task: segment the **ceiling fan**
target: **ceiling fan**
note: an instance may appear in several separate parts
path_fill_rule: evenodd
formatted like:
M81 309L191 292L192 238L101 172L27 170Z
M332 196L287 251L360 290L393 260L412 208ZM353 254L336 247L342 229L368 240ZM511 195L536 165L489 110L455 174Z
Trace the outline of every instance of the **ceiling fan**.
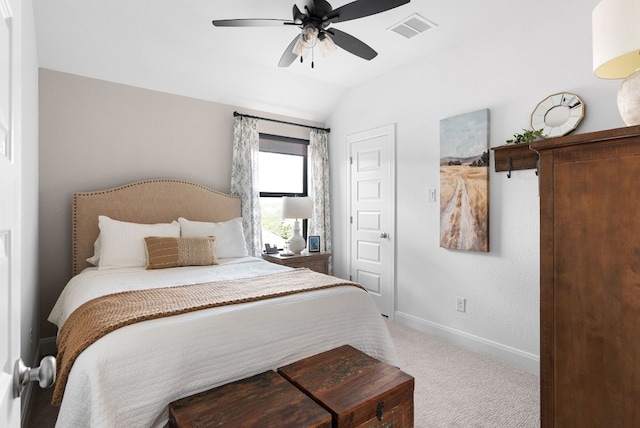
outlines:
M288 67L299 55L301 62L309 51L313 52L314 46L319 45L324 54L336 49L336 45L353 54L367 60L371 60L377 56L377 52L368 45L351 35L335 28L329 28L331 24L360 18L372 15L395 8L410 2L410 0L357 0L335 9L325 0L312 0L309 5L304 6L306 13L302 12L294 3L292 20L270 19L238 19L212 20L213 25L219 27L254 27L292 25L301 28L301 34L297 35L285 50L279 62L279 67Z

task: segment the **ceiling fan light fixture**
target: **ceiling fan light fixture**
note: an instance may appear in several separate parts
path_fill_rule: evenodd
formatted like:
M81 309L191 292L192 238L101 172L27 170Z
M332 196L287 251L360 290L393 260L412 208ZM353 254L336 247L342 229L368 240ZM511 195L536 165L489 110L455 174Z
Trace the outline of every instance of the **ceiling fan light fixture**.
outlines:
M318 37L319 42L319 46L324 58L338 49L334 42L327 34L323 32Z
M302 42L302 36L298 37L296 42L292 50L292 53L297 56L302 56L300 57L306 58L311 49L305 47Z
M318 30L315 26L311 25L306 25L302 30L300 38L302 45L306 48L313 48L317 44L318 38Z

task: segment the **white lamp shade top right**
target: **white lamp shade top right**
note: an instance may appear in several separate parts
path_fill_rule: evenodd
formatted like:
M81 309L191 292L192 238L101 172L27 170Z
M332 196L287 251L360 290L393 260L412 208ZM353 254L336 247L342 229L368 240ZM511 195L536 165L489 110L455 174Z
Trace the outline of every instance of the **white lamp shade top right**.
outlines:
M625 79L640 68L640 0L603 0L594 7L592 15L593 47L593 65L594 73L598 78L613 79Z

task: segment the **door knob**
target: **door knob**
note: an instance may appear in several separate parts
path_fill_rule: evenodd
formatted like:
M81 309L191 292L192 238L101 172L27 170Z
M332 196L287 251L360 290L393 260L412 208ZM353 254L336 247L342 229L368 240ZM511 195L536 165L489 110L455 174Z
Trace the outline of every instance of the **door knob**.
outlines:
M388 238L388 234L385 232L381 232L380 234L380 238L384 238L382 239Z
M38 381L41 388L48 388L55 383L56 375L56 359L52 356L46 356L41 361L39 367L33 368L25 366L21 358L17 360L14 367L13 380L13 391L16 398L20 396L23 388L31 381Z

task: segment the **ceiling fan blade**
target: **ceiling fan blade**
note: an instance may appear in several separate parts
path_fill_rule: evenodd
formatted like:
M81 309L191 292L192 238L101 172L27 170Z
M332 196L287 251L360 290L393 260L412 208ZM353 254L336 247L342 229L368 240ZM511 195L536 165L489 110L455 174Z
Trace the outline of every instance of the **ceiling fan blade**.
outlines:
M323 17L323 21L328 21L333 23L356 19L372 15L392 9L408 3L411 1L409 0L356 0L355 2L349 3L334 10Z
M307 16L306 14L302 13L296 4L294 4L293 9L293 19L295 23L300 24L304 21Z
M324 31L330 34L334 43L343 49L355 55L367 60L371 60L377 56L377 52L365 43L345 32L332 28Z
M323 17L325 15L329 13L333 10L332 6L325 0L313 0L314 14L319 17Z
M230 19L226 20L213 20L212 23L214 26L223 27L261 27L272 26L291 25L295 25L295 22L289 20L269 19Z
M299 56L292 51L297 41L300 36L296 34L296 36L292 41L287 47L284 52L279 62L278 67L286 67L290 66L293 62L293 61Z

